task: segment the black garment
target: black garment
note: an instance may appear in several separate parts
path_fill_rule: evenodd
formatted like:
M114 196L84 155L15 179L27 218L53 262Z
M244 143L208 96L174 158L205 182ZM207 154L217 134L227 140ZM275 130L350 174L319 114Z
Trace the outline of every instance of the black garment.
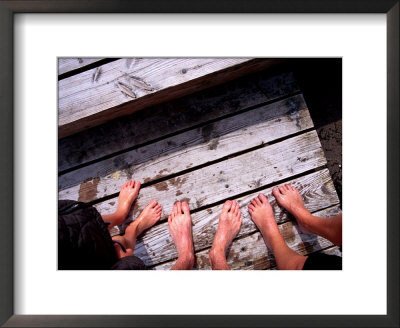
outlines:
M101 216L95 208L84 203L67 200L59 200L58 230L58 269L63 270L123 269L144 269L145 265L140 259L135 256L129 256L122 259L118 260L109 231Z
M308 256L303 266L303 270L342 270L342 257L334 255L330 255L322 253L315 253Z

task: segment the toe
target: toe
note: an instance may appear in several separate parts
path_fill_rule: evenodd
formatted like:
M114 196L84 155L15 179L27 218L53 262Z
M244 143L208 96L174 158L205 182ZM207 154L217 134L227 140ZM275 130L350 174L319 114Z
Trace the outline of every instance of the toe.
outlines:
M141 184L139 181L134 181L133 183L133 187L135 191L139 191Z
M182 207L181 202L177 202L177 208L178 214L182 214Z
M227 212L231 209L232 203L230 200L228 200L224 203L223 208L222 210L224 210L222 211L226 213Z
M186 203L188 202L182 202L182 207L183 213L189 215L190 213L190 209L188 204Z
M255 207L254 206L250 204L248 207L249 211L252 211L250 212L254 211Z
M286 193L286 189L285 186L279 186L281 187L277 187L279 188L279 192L282 194L285 194Z
M173 207L172 213L174 217L175 216L178 214L177 206L177 203L175 203Z
M274 187L272 190L272 194L273 194L275 198L279 198L280 196L280 191L278 187Z
M257 204L255 200L256 199L253 199L250 201L251 203L254 207L258 205Z
M157 200L152 200L150 204L151 208L153 208L158 204Z
M258 197L255 197L254 199L256 204L259 206L263 205L262 204Z
M268 203L268 199L267 198L264 194L260 194L259 197L260 201L264 204Z

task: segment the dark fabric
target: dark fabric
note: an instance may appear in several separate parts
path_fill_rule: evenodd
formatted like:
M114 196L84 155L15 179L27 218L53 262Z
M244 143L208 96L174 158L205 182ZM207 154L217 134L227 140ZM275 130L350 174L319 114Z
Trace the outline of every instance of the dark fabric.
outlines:
M309 255L304 264L303 269L304 270L342 270L342 257L320 253L316 253Z
M110 269L118 260L109 231L101 216L95 208L86 204L68 200L59 200L58 231L58 269L63 270L82 270L105 269Z
M128 256L118 260L111 268L113 270L144 270L147 268L146 267L143 261L139 258L135 256Z

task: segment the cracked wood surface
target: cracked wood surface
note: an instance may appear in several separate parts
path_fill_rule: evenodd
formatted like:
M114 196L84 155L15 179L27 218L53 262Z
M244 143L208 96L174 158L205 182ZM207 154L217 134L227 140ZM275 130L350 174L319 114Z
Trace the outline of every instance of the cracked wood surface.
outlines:
M219 84L250 73L262 70L276 64L277 60L269 59L239 58L124 58L64 79L59 81L58 106L59 113L58 130L59 138L64 137L106 122L118 117L132 113L141 109L189 94L199 90Z
M240 155L164 181L142 188L128 218L137 217L142 209L153 199L158 199L164 209L164 216L171 211L174 201L187 201L191 209L197 209L258 187L264 186L325 165L326 161L316 132L314 130L295 137ZM106 214L114 212L117 206L117 199L116 197L95 205L101 214Z
M302 95L297 95L281 101L268 105L206 125L200 128L188 131L159 141L65 174L59 177L59 199L70 199L88 202L119 192L120 186L130 179L138 180L142 183L147 183L213 161L220 159L232 154L240 152L313 127L312 121Z
M282 97L287 96L299 91L293 73L287 72L270 77L267 72L262 72L242 78L171 101L119 118L98 126L61 139L58 143L58 172L71 169L78 166L135 146L150 142L209 121L221 118L226 115Z

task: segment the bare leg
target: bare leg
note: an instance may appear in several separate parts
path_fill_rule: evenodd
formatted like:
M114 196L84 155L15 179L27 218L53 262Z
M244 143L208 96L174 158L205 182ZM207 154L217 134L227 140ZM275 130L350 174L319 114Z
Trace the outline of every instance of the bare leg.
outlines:
M214 239L212 247L209 253L210 264L211 264L213 270L228 270L230 269L227 263L226 258L226 252L229 246L238 233L240 229L242 221L239 205L236 201L226 201L223 206L221 216L220 214L218 228Z
M194 264L194 251L192 235L192 223L189 206L186 202L178 202L174 204L173 209L171 214L168 218L168 225L170 234L173 240L178 253L178 258L175 264L170 270L189 270L193 268Z
M124 253L119 245L115 245L116 250L119 257L124 257L129 255L133 255L137 237L143 233L147 229L154 225L158 221L160 220L161 216L162 207L156 200L152 200L145 208L136 220L132 221L126 229L124 236L115 236L111 238L123 244L126 249L127 253Z
M279 204L295 217L302 232L307 233L311 233L319 235L329 240L334 244L338 246L342 245L342 214L328 218L323 218L312 215L305 207L301 196L297 189L289 185L284 185L282 186L273 188L272 192Z
M132 204L137 197L139 192L140 186L140 182L131 180L124 184L121 188L118 200L118 206L116 211L112 214L102 215L103 221L109 223L108 229L111 230L111 228L122 223L126 218L130 210Z
M278 269L283 270L301 270L307 257L300 255L288 247L283 238L280 232L277 224L275 220L272 208L264 194L260 194L252 200L248 208L252 219L260 231L267 246L274 254Z

